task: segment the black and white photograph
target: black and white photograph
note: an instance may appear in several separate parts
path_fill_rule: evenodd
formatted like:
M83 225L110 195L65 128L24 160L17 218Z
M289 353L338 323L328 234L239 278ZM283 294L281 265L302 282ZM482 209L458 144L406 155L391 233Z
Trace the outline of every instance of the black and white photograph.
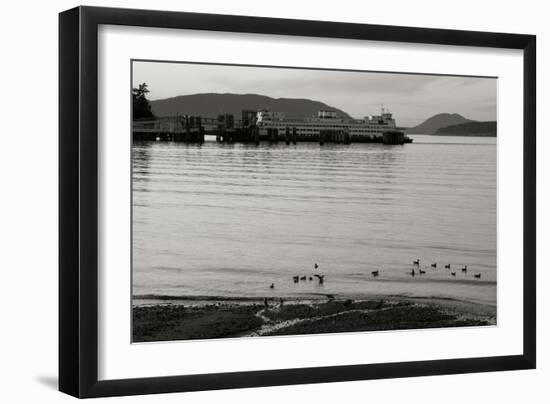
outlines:
M132 343L319 334L497 326L497 95L498 77L318 69L290 67L194 63L185 61L132 60L131 67L131 135Z
M2 47L3 102L1 245L1 403L69 404L80 398L113 404L394 404L547 404L550 375L550 270L550 159L545 156L550 147L550 74L550 26L543 2L462 1L454 5L434 0L397 0L381 3L341 0L337 2L202 0L198 2L94 0L85 5L71 0L3 2Z

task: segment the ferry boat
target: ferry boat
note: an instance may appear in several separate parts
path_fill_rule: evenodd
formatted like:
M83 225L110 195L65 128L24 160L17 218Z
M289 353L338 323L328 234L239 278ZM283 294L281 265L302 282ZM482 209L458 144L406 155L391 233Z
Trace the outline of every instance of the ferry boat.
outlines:
M300 140L316 140L324 135L339 134L344 134L349 137L349 142L359 142L363 141L384 142L384 136L391 139L391 143L405 143L411 140L404 133L399 131L391 112L387 112L382 108L381 115L366 116L362 119L351 119L338 116L337 111L325 110L319 111L316 117L289 117L279 113L265 110L257 111L256 122L260 137L267 137L273 134L278 135L290 132Z

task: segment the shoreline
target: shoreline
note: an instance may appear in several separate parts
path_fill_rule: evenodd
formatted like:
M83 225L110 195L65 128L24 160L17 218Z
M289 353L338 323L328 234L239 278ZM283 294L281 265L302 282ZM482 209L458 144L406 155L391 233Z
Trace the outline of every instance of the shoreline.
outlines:
M396 330L496 325L497 311L494 305L442 297L389 295L385 296L373 295L356 299L345 297L341 298L321 295L310 298L301 297L282 301L278 298L268 299L266 306L263 298L249 297L179 296L166 296L160 299L150 300L149 304L133 305L132 311L133 325L133 343L146 342L246 337L289 335L302 335L350 332ZM144 300L152 296L140 296L133 299Z
M283 287L274 289L252 290L245 294L239 291L231 292L216 292L209 294L198 291L194 293L190 290L185 294L179 291L171 291L167 293L145 292L135 292L132 299L133 305L138 306L166 303L199 305L211 302L232 302L236 303L259 302L263 303L264 298L282 298L288 301L297 302L307 300L315 301L326 300L331 294L340 299L350 298L356 300L365 300L375 298L394 298L398 299L419 298L461 301L486 305L496 305L496 281L483 279L453 279L449 280L435 279L419 279L412 282L405 280L381 279L375 278L374 280L370 279L358 291L357 282L353 283L354 287L349 287L350 282L342 283L319 289L313 288L300 289L300 288Z

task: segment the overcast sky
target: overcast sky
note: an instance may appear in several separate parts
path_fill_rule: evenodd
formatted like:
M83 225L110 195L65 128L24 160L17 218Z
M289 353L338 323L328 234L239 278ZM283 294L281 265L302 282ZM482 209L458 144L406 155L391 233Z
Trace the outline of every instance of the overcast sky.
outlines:
M199 93L231 93L242 94L251 93L269 96L275 98L304 98L319 101L344 111L356 118L380 112L381 104L393 113L398 125L413 126L438 113L458 113L470 119L486 121L496 119L497 80L493 78L485 78L364 72L350 72L318 70L274 68L177 63L133 62L133 86L146 81L150 91L148 98L152 100Z

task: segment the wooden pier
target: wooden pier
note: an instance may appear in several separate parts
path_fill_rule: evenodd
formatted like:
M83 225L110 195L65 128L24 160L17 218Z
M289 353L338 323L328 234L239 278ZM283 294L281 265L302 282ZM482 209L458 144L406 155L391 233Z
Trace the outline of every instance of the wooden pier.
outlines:
M150 120L137 120L133 121L133 139L139 141L152 141L157 140L193 143L204 143L205 129L201 117L185 116L181 117L173 117Z

